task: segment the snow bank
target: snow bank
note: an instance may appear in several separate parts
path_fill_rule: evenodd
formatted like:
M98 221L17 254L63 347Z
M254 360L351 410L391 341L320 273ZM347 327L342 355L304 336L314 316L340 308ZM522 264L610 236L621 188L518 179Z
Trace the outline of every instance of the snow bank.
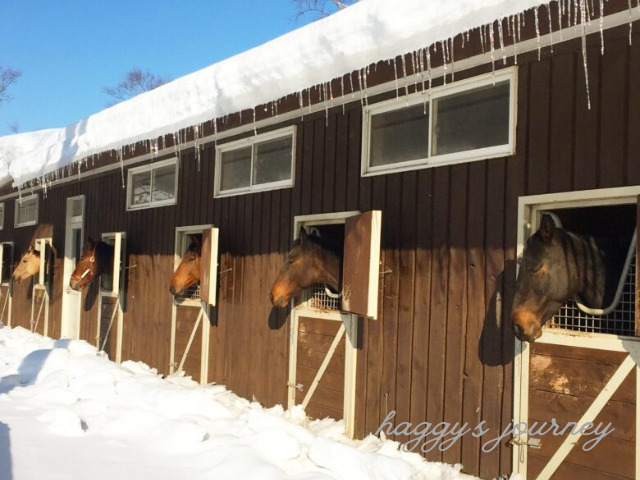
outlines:
M13 329L0 327L0 477L15 480L38 478L57 479L89 478L97 480L117 478L143 480L187 478L194 480L209 478L239 480L302 479L379 479L454 480L472 477L459 473L460 467L427 462L417 454L398 451L398 443L370 436L361 441L351 441L342 434L343 424L329 419L309 423L301 410L284 411L280 406L268 409L238 397L221 386L201 386L187 378L175 376L163 379L143 363L126 362L121 365L113 363L86 342L48 339L18 327Z
M94 154L150 139L260 105L332 80L381 60L392 59L399 55L418 50L453 37L457 34L521 12L546 2L538 0L405 0L401 2L385 0L364 0L347 9L255 48L184 77L63 128L0 137L0 178L5 171L9 173L17 186Z

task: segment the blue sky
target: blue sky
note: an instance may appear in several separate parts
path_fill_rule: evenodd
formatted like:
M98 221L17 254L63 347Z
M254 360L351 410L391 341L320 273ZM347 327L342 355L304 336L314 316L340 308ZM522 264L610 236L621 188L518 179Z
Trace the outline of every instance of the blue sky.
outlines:
M22 132L68 125L103 109L110 99L103 91L104 86L116 86L133 67L174 79L261 44L312 21L311 15L296 19L296 7L293 0L8 0L0 0L0 65L22 71L22 77L9 90L12 101L0 104L0 135L12 134L9 124L16 122Z

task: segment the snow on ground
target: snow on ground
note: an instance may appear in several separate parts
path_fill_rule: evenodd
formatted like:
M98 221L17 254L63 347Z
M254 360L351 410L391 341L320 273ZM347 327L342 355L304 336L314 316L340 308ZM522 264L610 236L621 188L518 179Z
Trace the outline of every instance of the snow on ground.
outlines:
M459 473L460 467L427 462L417 454L398 451L398 443L370 436L361 441L348 440L342 433L343 424L329 419L309 423L301 410L284 411L280 406L268 409L239 397L220 385L201 386L188 378L177 376L162 378L145 364L128 361L118 366L84 341L53 340L19 328L0 328L0 480L40 479L145 480L181 479L301 479L366 479L456 480L473 478Z
M401 2L386 0L365 0L324 19L303 27L264 44L104 110L67 127L0 137L0 177L8 172L17 186L94 154L174 133L181 129L267 103L343 76L377 62L422 49L470 30L514 15L549 2L544 0L407 0ZM586 0L572 0L578 8ZM499 46L499 38L494 38L491 43Z

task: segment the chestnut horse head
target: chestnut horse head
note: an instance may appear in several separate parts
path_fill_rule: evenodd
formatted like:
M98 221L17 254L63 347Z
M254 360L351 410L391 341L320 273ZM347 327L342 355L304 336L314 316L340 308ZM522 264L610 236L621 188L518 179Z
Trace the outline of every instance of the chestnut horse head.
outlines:
M301 228L297 239L288 254L285 264L271 287L270 298L271 302L274 306L282 308L288 305L291 298L296 296L304 289L318 283L327 283L334 291L339 291L340 273L340 260L337 254L322 244L321 240L315 235L307 235L305 229Z
M513 329L516 337L522 341L533 342L542 335L542 328L547 321L554 316L569 299L573 298L592 308L602 308L606 283L606 271L602 252L591 237L585 237L574 234L556 226L551 216L545 213L542 218L539 230L528 239L521 258L512 310Z
M30 246L25 254L21 258L12 275L12 278L15 284L19 284L21 281L25 280L38 273L40 268L40 252L36 251L34 247Z
M69 285L71 289L79 291L90 285L93 281L103 273L111 271L113 267L114 251L113 246L102 241L94 242L90 237L87 243L83 248L80 258L77 262L74 270L71 275Z
M201 271L200 266L202 246L202 238L198 235L189 235L190 243L185 254L183 256L181 261L170 280L170 291L173 296L181 296L191 287L200 282Z

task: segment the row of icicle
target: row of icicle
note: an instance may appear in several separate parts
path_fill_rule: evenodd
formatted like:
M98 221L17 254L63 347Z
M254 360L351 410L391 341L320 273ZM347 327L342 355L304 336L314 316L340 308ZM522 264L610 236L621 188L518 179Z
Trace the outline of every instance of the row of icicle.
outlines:
M591 107L589 87L585 29L597 15L601 42L601 54L604 54L604 0L598 0L598 12L593 0L557 0L533 8L539 60L542 48L539 19L542 10L546 10L549 28L549 43L552 52L554 42L563 40L562 19L566 18L570 27L581 29L583 65L588 109ZM518 45L521 39L521 30L525 25L525 13L518 13L466 31L462 33L462 47L471 40L472 35L477 31L483 54L490 53L492 68L495 72L496 52L499 51L504 66L508 59L504 38L504 22L508 36L513 39L513 62L517 65ZM309 113L313 112L312 91L319 91L319 102L323 104L327 120L335 99L340 99L344 113L347 92L345 82L346 76L352 100L358 95L363 106L367 105L368 97L367 78L376 65L372 64L339 78L341 93L336 96L333 91L332 81L325 82L297 93L301 117L304 118L306 105ZM453 37L407 54L413 74L414 90L430 91L432 83L431 49L435 53L441 52L443 60L443 79L446 84L448 74L454 82L455 68ZM101 154L94 154L23 184L19 189L20 196L23 189L34 191L40 185L46 198L48 189L55 180L76 174L81 177L83 168L91 167ZM174 152L180 162L180 154L187 143L192 143L200 171L204 122L167 135L172 137ZM154 160L160 153L157 138L121 146L112 150L120 164L123 190L125 186L124 158L134 153L138 144L142 143ZM386 61L394 70L396 96L400 96L402 91L409 94L409 69L404 55ZM213 141L218 141L218 119L223 126L227 124L230 114L211 119L214 130ZM278 106L284 99L270 101L264 109L272 117L278 117ZM629 46L632 38L632 9L640 7L640 0L635 0L636 6L631 5L633 0L627 0L629 12ZM557 3L558 38L554 40L551 3ZM256 106L252 111L253 132L257 135ZM189 129L194 140L187 142ZM239 112L240 124L243 112ZM399 78L398 69L402 72Z

